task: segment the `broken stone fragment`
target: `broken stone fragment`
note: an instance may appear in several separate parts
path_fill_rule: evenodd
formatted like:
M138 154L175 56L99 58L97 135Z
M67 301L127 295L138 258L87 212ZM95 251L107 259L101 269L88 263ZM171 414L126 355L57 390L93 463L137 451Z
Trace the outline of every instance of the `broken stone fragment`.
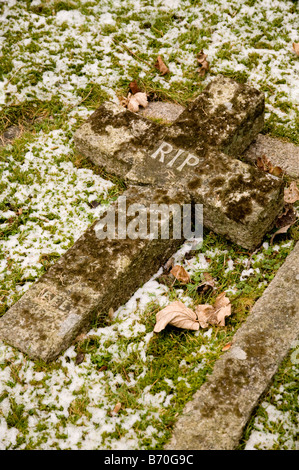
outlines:
M173 144L180 149L188 150L192 153L197 152L203 154L212 147L236 157L243 152L262 129L264 121L264 95L253 88L245 85L241 85L228 78L220 76L211 82L208 86L192 104L180 114L172 126L163 126L153 122L114 103L108 102L101 105L77 131L74 136L75 145L78 151L91 159L93 163L120 177L125 178L128 172L158 146L159 142L165 141Z
M182 243L182 238L172 239L129 239L98 239L97 234L97 221L84 234L23 296L0 320L0 338L27 354L32 358L47 361L53 360L63 351L69 347L73 339L85 329L89 329L92 321L106 316L110 308L116 310L120 305L124 304L141 285L148 280ZM171 204L190 202L190 196L169 190L157 190L150 188L139 188L133 187L126 192L127 204L143 204L147 208L154 202L158 204L166 203ZM120 216L116 202L116 219ZM170 212L170 226L173 220ZM126 226L131 222L128 218Z
M230 78L219 76L211 82L178 118L169 129L169 135L179 147L204 149L206 146L216 148L236 158L245 150L263 128L264 124L264 94L252 87L244 84L240 84Z
M161 130L157 124L112 102L106 102L98 108L82 126L78 129L74 135L74 140L77 150L85 156L89 157L94 164L104 168L107 171L123 178L134 164L153 144Z
M286 357L293 342L299 337L299 303L298 290L299 242L297 244L265 291L261 298L257 301L246 321L238 330L234 336L231 347L216 362L212 374L208 376L207 382L195 394L192 400L185 407L175 426L172 438L165 449L170 450L233 450L238 446L246 425L253 411L268 388L282 361Z

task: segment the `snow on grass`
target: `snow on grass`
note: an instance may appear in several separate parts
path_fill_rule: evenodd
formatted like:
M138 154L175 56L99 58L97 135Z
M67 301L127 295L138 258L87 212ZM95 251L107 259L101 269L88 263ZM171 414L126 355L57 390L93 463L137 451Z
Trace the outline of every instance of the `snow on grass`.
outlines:
M268 121L294 131L298 100L299 63L292 49L292 42L298 42L296 6L290 1L279 0L248 2L209 0L197 2L186 0L49 1L35 0L31 2L9 0L0 2L0 108L3 112L29 103L56 100L63 104L63 110L53 112L53 129L39 131L20 146L6 148L0 161L0 304L12 305L43 272L45 268L65 252L103 210L102 204L92 209L90 202L108 199L112 184L89 170L73 166L72 134L79 122L92 112L85 100L93 85L100 95L117 101L120 94L124 94L130 81L142 79L145 86L156 87L183 102L202 87L197 74L196 54L202 49L207 53L211 71L203 81L204 86L219 72L256 86L265 92ZM292 246L280 243L272 249L266 241L259 253L251 258L236 255L227 247L217 247L211 239L211 245L187 258L191 245L187 243L174 255L175 262L182 264L192 277L194 284L183 289L179 286L169 287L159 282L160 271L115 312L110 325L92 329L81 343L71 346L57 362L47 366L31 360L7 345L0 343L0 448L75 449L135 449L160 448L168 437L175 415L203 382L221 348L229 339L213 328L196 332L154 336L152 331L157 310L178 298L193 307L195 286L202 281L202 272L211 271L217 279L216 285L233 296L258 284L261 293L271 279L272 271ZM277 438L277 429L271 433L261 427L248 440L248 449L264 437L269 448ZM172 72L163 77L145 63L154 64L158 54L162 56ZM292 448L294 430L290 424L288 438L283 444ZM63 112L65 123L55 127L55 119ZM84 361L77 365L76 358L79 351L84 351ZM112 412L117 402L123 405L118 413ZM268 407L268 413L276 416L274 410ZM167 368L160 359L165 357Z

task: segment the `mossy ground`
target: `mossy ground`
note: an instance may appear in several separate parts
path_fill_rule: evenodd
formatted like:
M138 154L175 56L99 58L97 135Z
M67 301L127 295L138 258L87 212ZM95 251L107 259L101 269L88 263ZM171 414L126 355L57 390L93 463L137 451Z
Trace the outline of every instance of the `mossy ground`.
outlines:
M262 1L229 2L211 1L120 1L117 6L111 1L10 1L0 4L3 33L0 52L0 136L11 126L18 126L22 135L0 151L0 315L5 313L30 285L49 268L98 215L96 208L108 203L124 190L124 182L98 169L74 151L72 135L85 118L104 101L126 95L130 81L136 78L140 87L154 99L167 100L186 105L196 97L213 76L221 73L243 83L247 82L264 91L266 98L266 121L264 132L299 143L298 111L296 105L297 58L292 49L292 42L299 42L296 26L298 19L297 2L277 1L274 6L264 5ZM121 308L116 319L100 327L95 324L90 335L72 346L58 361L48 364L32 360L1 343L0 380L0 447L11 449L65 449L85 448L161 449L169 437L177 417L185 404L205 380L222 351L275 274L299 237L298 221L286 234L278 235L270 245L271 233L266 236L262 247L252 254L207 231L201 249L181 261L187 269L191 269L191 282L185 286L177 282L166 287L160 282L133 301L133 306ZM189 304L210 303L225 289L232 303L232 313L224 328L215 327L195 333L168 327L158 335L151 335L161 300L185 299ZM289 416L294 424L298 412L293 385L298 369L291 356L279 371L265 400ZM286 430L283 424L283 415L274 422L268 420L264 402L256 411L245 432L241 447L245 447L256 428L275 437L267 448L295 448L295 432ZM208 53L210 72L204 79L198 76L196 55L202 48ZM197 287L202 281L205 270L216 280L216 290L205 295L198 293ZM162 78L154 67L157 55L162 55L171 72ZM122 403L118 415L111 413L116 403ZM84 354L82 363L78 363L78 353ZM142 297L148 295L148 302L143 306ZM104 185L108 179L113 185Z

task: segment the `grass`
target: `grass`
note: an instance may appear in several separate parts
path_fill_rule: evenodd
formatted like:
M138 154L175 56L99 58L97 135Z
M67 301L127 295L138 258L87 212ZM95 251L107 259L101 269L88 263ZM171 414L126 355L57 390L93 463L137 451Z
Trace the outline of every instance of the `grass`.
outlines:
M4 96L0 87L0 136L11 126L19 127L22 135L0 150L0 317L54 263L97 216L96 205L107 205L126 189L123 181L94 166L89 160L75 151L71 136L87 116L104 101L127 95L130 81L137 79L139 86L152 98L186 105L197 96L209 80L220 73L243 83L249 83L265 93L267 115L264 133L299 144L298 110L292 94L295 84L297 59L291 49L292 40L298 42L295 32L297 13L296 3L289 1L266 8L261 1L232 2L185 0L179 8L163 8L147 1L137 2L120 1L118 6L109 1L42 1L37 6L28 0L19 2L8 10L4 4L0 4L0 15L7 15L2 24L4 41L0 53L0 85L4 81ZM216 282L217 291L199 294L196 287L203 281L204 268L193 272L189 284L181 285L178 281L165 288L161 277L155 291L148 294L148 304L143 308L136 299L136 307L128 311L123 306L113 321L94 325L91 334L74 344L55 362L32 361L12 348L0 344L0 447L14 449L122 448L162 449L170 436L174 425L185 404L205 381L225 345L230 342L237 328L241 326L299 237L298 221L286 234L277 237L272 247L269 242L273 231L263 239L267 244L252 254L207 231L201 250L183 261L188 266L205 256L209 272ZM195 333L168 327L158 335L151 335L161 300L189 299L190 305L209 303L227 289L233 310L224 328L215 327ZM294 446L295 433L289 434L281 422L270 422L265 402L274 406L294 423L296 410L293 382L297 373L289 357L277 374L273 385L249 423L240 445L243 450L253 432L259 429L278 437L272 447L281 449ZM211 71L206 79L198 77L196 55L202 48L207 53ZM162 78L153 64L160 53L172 72ZM243 279L242 272L250 266L254 274ZM277 399L280 389L283 384L287 398ZM122 403L118 414L111 413L117 403ZM245 7L254 7L254 16L248 13ZM36 256L27 266L28 253ZM83 362L77 363L78 354L82 354ZM63 11L76 15L69 19ZM103 180L114 184L106 187Z

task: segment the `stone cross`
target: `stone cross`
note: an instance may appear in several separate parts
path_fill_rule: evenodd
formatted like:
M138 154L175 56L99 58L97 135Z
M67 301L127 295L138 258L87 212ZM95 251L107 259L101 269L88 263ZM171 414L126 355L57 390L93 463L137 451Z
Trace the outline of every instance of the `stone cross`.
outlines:
M108 102L99 107L75 134L74 138L77 149L95 163L125 180L129 186L126 192L127 204L140 203L147 207L152 203L180 204L193 203L203 204L205 226L249 250L253 250L260 244L265 233L270 230L283 205L283 189L282 180L245 163L238 158L262 129L264 120L264 95L248 85L241 85L230 79L219 76L209 84L193 103L184 111L171 126L160 125L113 103ZM92 319L124 304L137 289L147 281L176 250L183 241L178 239L99 239L96 235L95 222L58 261L23 296L0 320L0 338L31 356L46 361L53 360L68 347L76 336L89 327Z

